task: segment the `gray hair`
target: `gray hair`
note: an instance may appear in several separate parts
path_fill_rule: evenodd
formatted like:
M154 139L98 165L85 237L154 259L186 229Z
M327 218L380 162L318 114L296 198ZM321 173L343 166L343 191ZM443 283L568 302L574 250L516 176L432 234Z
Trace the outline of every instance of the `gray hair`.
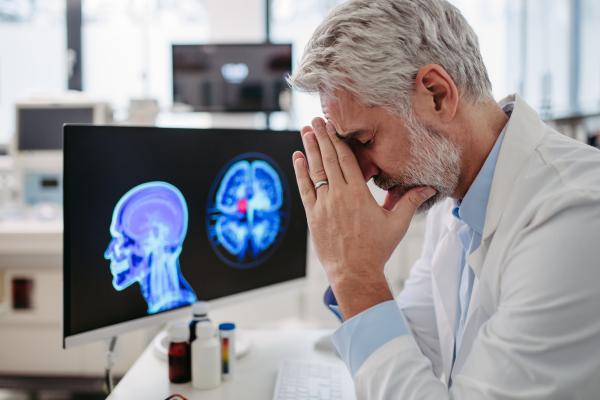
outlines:
M418 71L426 64L437 64L444 68L456 84L460 97L473 104L488 101L491 97L491 85L479 49L478 38L459 10L445 0L350 0L334 9L317 28L305 49L303 56L295 73L286 79L293 90L331 95L341 89L346 89L356 101L364 105L381 106L394 113L406 116L411 114L411 96Z

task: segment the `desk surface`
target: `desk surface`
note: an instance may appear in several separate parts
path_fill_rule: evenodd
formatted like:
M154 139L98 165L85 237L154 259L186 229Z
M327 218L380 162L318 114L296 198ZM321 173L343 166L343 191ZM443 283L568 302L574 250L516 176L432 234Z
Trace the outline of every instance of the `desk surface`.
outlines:
M152 343L144 352L115 388L107 400L153 399L162 400L175 393L183 395L190 400L195 399L200 400L219 399L272 400L280 360L284 358L298 358L339 364L343 366L343 362L331 352L315 350L314 345L319 338L332 332L331 330L245 330L253 338L253 345L249 354L238 361L236 377L232 381L224 382L216 389L206 391L194 390L190 383L184 384L171 384L168 380L168 364L153 355ZM350 383L350 377L344 365L343 369Z
M12 221L0 220L0 255L62 255L63 242L63 224L62 217L52 221L40 221L30 217Z

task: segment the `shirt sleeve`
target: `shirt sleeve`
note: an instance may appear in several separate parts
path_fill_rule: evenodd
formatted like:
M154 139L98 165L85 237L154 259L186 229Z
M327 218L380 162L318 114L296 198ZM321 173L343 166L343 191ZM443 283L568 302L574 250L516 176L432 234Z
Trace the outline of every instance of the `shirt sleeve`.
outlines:
M431 361L437 374L442 374L441 359L431 284L431 258L439 239L441 219L443 215L449 212L452 205L452 200L448 200L435 206L428 214L425 241L421 257L411 271L411 276L397 302L393 301L384 302L364 311L345 322L333 335L333 340L340 355L346 364L353 377L364 362L372 353L390 341L400 336L409 335L413 336L423 352Z
M409 331L403 317L398 305L395 301L391 300L372 307L344 322L336 331L333 335L333 341L340 355L344 361L353 377L364 362L373 352L394 338L404 335L408 335Z

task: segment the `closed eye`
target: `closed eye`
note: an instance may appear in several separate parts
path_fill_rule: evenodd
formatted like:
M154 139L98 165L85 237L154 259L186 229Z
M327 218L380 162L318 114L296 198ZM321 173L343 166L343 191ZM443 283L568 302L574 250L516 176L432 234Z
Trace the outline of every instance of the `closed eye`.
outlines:
M365 149L370 147L373 143L373 139L375 135L374 132L370 134L365 130L358 130L343 136L336 132L336 135L339 139L351 144L352 142L357 143L360 147ZM364 143L360 141L360 138L364 138L367 137L372 137Z
M135 241L131 238L127 236L127 235L123 233L123 236L124 240L121 246L124 248L135 245Z

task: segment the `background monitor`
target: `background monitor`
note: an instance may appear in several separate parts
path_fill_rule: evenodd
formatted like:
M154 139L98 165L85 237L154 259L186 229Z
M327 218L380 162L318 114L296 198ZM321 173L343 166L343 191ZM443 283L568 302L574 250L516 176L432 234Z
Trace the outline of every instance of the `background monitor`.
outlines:
M112 123L112 110L107 102L97 101L90 101L83 99L73 99L74 94L69 94L62 97L43 99L36 99L19 101L15 104L16 114L16 149L23 152L45 152L62 150L62 144L63 124L67 123L80 124L95 124L104 125Z
M279 99L281 93L288 88L285 78L292 70L292 44L220 44L218 45L173 45L172 51L173 59L173 92L174 102L182 103L192 106L195 111L218 112L228 111L243 112L268 112L281 110Z
M87 126L66 125L64 131L64 345L70 347L178 318L196 300L215 300L306 277L307 221L296 184L291 155L302 147L299 132Z
M63 124L68 122L77 123L93 123L93 107L75 107L71 108L63 107L57 108L18 108L18 150L62 150L62 128Z

